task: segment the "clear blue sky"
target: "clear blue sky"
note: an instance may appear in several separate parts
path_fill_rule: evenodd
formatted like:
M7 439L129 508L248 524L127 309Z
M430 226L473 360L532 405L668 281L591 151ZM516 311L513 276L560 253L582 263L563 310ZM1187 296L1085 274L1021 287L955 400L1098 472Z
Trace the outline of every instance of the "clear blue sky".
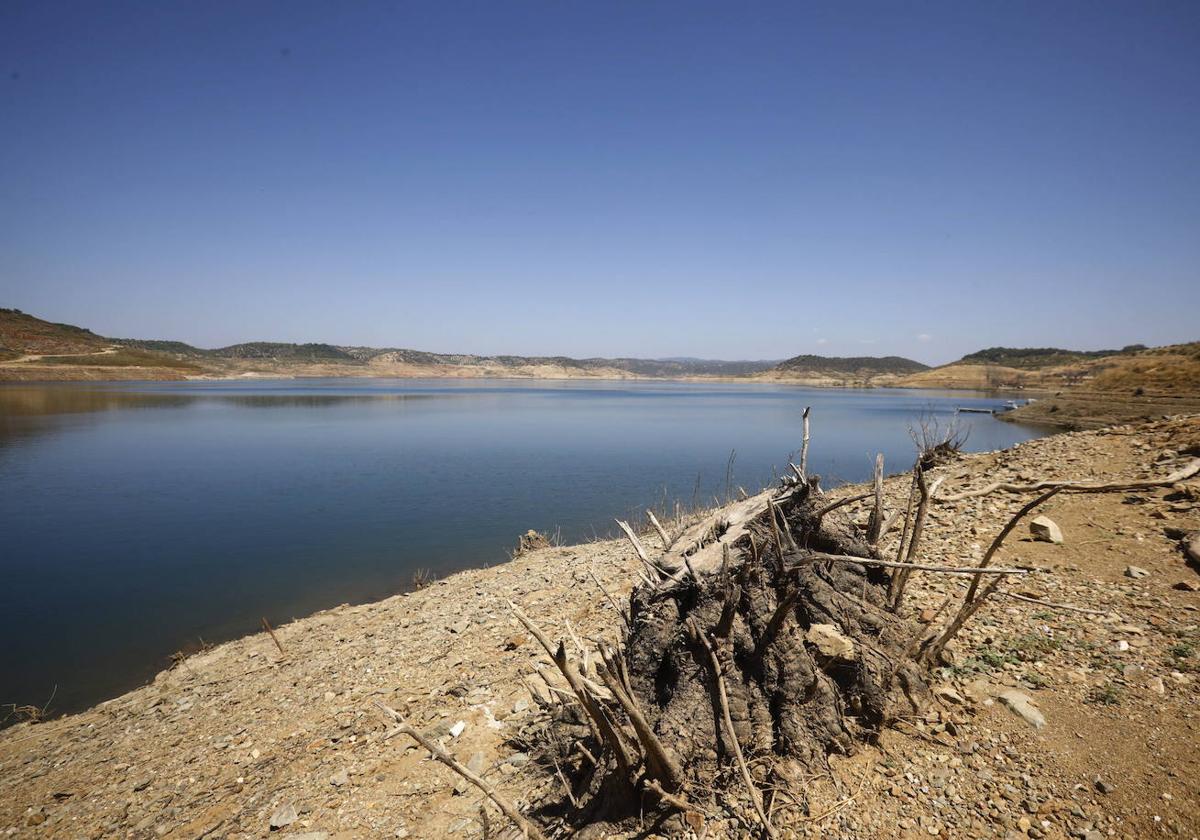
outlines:
M858 3L555 2L307 3L216 2L73 3L6 1L0 13L0 303L116 336L177 338L208 347L252 339L313 341L485 353L779 358L800 353L902 355L938 363L990 344L1098 347L1200 339L1200 2Z

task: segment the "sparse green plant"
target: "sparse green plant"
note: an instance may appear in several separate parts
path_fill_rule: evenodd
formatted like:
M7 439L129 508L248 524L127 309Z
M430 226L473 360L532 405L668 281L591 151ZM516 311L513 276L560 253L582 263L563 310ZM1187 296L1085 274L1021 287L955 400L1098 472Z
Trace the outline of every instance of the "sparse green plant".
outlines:
M1023 674L1021 680L1032 688L1037 689L1045 688L1048 684L1046 678L1037 672L1031 671Z
M1087 698L1087 702L1100 705L1119 705L1122 700L1122 691L1113 681L1107 681L1106 682L1093 688L1089 693Z
M1169 651L1172 656L1181 659L1189 658L1194 655L1195 649L1193 645L1187 642L1183 642L1172 646Z

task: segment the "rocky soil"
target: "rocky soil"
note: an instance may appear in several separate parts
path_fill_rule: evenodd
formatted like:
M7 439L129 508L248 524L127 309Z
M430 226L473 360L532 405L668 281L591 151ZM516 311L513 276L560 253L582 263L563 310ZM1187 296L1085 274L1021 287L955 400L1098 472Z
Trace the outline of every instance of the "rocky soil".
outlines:
M552 666L505 607L511 598L554 636L614 637L618 618L599 584L622 601L636 579L638 562L625 541L532 550L501 566L458 574L422 590L373 604L336 608L276 629L283 653L262 633L186 658L151 684L78 715L0 731L0 837L232 838L491 837L508 831L504 819L471 787L402 737L390 738L373 701L388 703L548 828L567 797L555 767L541 762L547 704L554 704ZM1178 536L1200 529L1200 484L1174 488L1132 493L1055 496L1041 512L1061 531L1062 543L1035 540L1024 523L997 556L997 563L1034 565L1047 571L1010 584L1010 592L1079 608L1071 611L1009 598L989 601L952 647L952 664L932 675L937 698L924 716L899 721L852 757L832 759L827 774L795 773L787 788L767 792L773 820L785 837L1191 838L1200 835L1200 590L1200 571L1187 565ZM1001 452L963 457L937 469L945 496L1000 480L1147 478L1166 475L1200 453L1200 417L1054 436ZM1029 497L999 493L933 506L921 559L951 565L977 562L994 534ZM750 824L739 780L714 778L702 820L646 823L637 836L689 831L706 837L747 836ZM948 594L961 598L961 580L917 573L906 599L912 616L929 622ZM886 480L889 508L903 507L910 486L907 474ZM865 525L866 502L851 511Z

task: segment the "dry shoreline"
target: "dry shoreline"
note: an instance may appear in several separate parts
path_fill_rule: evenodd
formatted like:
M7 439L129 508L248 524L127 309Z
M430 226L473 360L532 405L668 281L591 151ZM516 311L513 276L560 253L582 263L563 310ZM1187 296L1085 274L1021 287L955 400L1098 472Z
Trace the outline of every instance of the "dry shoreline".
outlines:
M554 771L529 758L545 692L535 675L543 658L504 607L511 598L556 635L569 623L581 635L611 635L616 614L591 576L620 599L636 579L636 561L625 542L609 541L530 552L500 566L459 573L423 590L364 605L327 610L276 629L284 654L261 632L189 657L145 686L74 716L0 731L0 835L20 837L321 837L483 837L479 798L473 789L456 793L454 776L406 744L384 739L375 699L401 708L463 761L482 762L485 777L514 800L532 807L564 796ZM1200 831L1200 720L1194 712L1200 667L1200 594L1172 588L1178 583L1199 582L1164 529L1200 528L1194 489L1137 494L1137 505L1118 495L1059 497L1046 509L1067 535L1063 546L1016 540L1005 555L1053 570L1027 594L1102 610L1103 616L1053 612L1017 600L995 605L963 639L960 664L945 676L955 695L930 718L885 731L879 746L831 763L831 777L804 784L813 815L838 810L795 836L1037 836L1140 837L1166 826L1186 837ZM1032 440L1004 451L971 455L942 468L948 488L976 487L997 479L1139 477L1168 473L1200 439L1200 417ZM937 506L926 535L928 557L968 563L1022 499L996 494ZM979 681L1016 687L1031 697L1050 723L1035 731L993 701ZM913 610L939 604L953 582L922 577L914 580ZM903 504L908 477L894 475L886 484L890 508ZM713 820L708 837L741 836L741 825ZM296 820L272 833L268 822L290 804ZM1130 565L1150 573L1136 580L1125 575Z

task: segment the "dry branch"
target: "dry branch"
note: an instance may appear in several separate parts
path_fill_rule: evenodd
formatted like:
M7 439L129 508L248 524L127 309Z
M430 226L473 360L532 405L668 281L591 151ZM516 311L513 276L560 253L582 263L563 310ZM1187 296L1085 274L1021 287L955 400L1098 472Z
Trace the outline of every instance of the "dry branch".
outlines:
M697 625L693 622L688 625L694 638L705 646L713 671L723 723L727 731L740 772L747 787L754 808L763 826L765 833L773 839L778 836L763 808L761 795L750 774L730 715L728 698L725 682L718 659L712 645Z
M928 666L932 666L937 664L946 646L988 598L992 594L997 591L1003 578L998 576L988 584L976 599L964 601L959 610L943 632L926 649L922 657Z
M873 479L874 491L874 504L871 516L869 520L867 534L867 542L872 545L877 545L882 534L884 516L883 501L883 481L884 457L882 453L878 453L875 460Z
M814 562L826 562L855 563L889 568L938 573L968 575L1021 575L1038 573L1044 570L1031 567L997 567L983 568L975 566L960 567L898 562L852 555L836 555L817 552L803 552L789 556L799 560L793 567L808 565Z
M648 776L660 782L670 793L679 790L683 781L683 773L678 762L665 749L635 701L625 692L616 676L605 668L600 670L601 677L629 719L642 746L646 761L646 769Z
M269 634L282 656L286 657L286 653L283 648L277 636L265 616L261 618L262 625Z
M1130 482L1119 482L1100 484L1089 484L1076 481L1042 481L1032 484L1025 485L997 482L978 489L945 496L938 500L943 503L953 502L997 492L1024 493L1050 489L1057 489L1067 492L1078 492L1082 493L1132 491L1160 488L1184 481L1200 473L1200 459L1195 459L1187 465L1164 478Z
M380 701L376 701L375 705L388 717L397 723L394 732L407 735L427 750L435 758L482 791L517 827L524 837L534 840L547 840L546 836L512 804L498 793L494 788L410 725L401 714Z
M1043 606L1049 608L1082 613L1092 615L1105 615L1107 611L1085 608L1069 604L1052 602L1023 595L1005 590L997 590L996 594L1020 601Z
M647 509L646 512L648 519L660 537L664 551L670 547L671 541L667 533L657 518L652 510Z
M806 406L802 414L803 426L803 431L799 470L799 477L801 481L807 481L807 470L808 452L810 437L810 418L811 406Z
M920 499L913 523L910 539L905 555L905 562L911 564L917 552L923 533L924 524L927 517L929 505L944 478L940 477L931 484L926 481L926 472L919 463L914 468L914 480L920 495ZM899 610L907 584L913 570L907 569L894 576L892 583L892 611Z
M870 498L874 495L873 491L852 496L833 502L818 510L815 515L819 518L843 506L862 501Z
M992 558L1007 536L1024 516L1063 490L1063 487L1059 486L1049 490L1025 505L1015 514L993 540L979 565L980 570L986 567L990 564ZM966 603L970 603L974 598L981 578L977 575L972 581L965 598Z

